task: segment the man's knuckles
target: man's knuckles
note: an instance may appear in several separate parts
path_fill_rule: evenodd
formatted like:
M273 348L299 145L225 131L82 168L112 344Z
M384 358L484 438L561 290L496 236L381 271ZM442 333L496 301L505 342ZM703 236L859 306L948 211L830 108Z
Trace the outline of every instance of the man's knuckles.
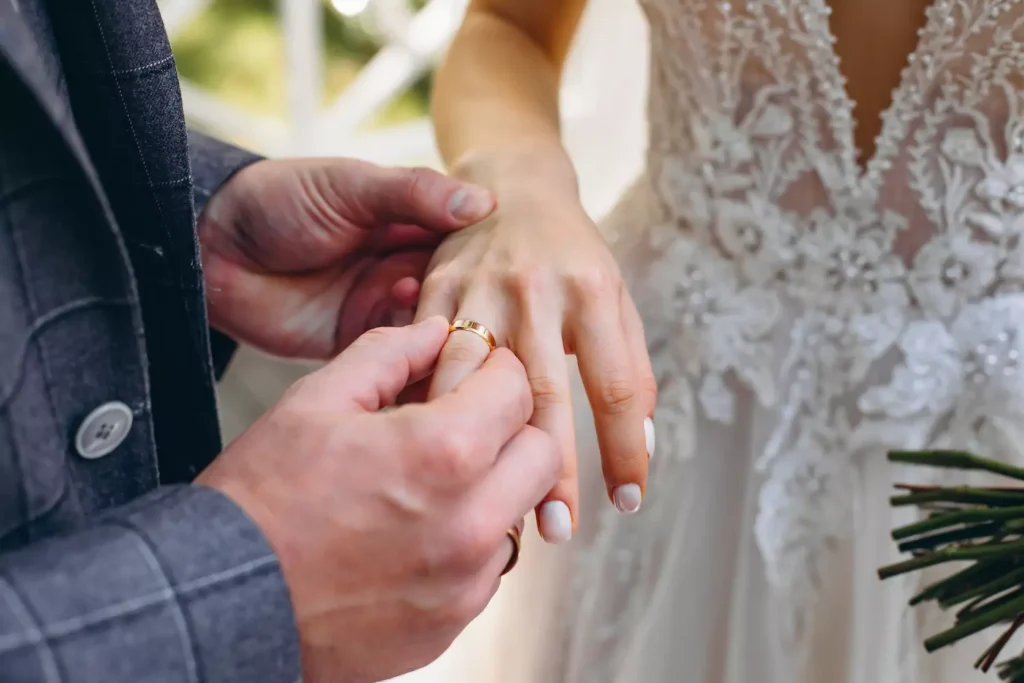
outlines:
M489 460L483 448L480 430L470 415L448 416L440 414L429 404L404 405L401 409L384 416L389 422L388 432L393 436L390 442L395 450L405 461L404 471L408 472L408 479L421 487L446 491L451 488L463 487L477 479Z
M433 442L428 447L420 465L422 475L429 481L437 482L442 488L461 487L475 481L485 467L486 457L479 444L480 439L466 428L461 429L454 427L448 430L440 429L435 431ZM469 427L467 419L465 426Z
M409 613L403 616L403 621L409 631L422 634L447 648L451 641L474 619L481 613L493 596L497 583L494 577L476 576L470 579L457 580L444 583L434 582L429 593L425 591L412 595L407 602Z
M504 540L504 532L499 524L488 518L487 511L476 510L474 515L464 508L460 511L424 520L427 524L409 542L405 550L405 559L412 573L425 579L424 588L429 585L429 590L418 591L411 599L419 611L428 612L436 610L455 599L457 595L478 580Z

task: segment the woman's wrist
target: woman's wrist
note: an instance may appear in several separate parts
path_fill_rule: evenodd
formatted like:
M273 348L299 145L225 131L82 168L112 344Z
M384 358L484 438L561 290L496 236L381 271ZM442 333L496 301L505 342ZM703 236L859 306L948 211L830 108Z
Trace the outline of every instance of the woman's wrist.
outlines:
M579 197L577 174L568 156L561 144L544 142L523 144L511 147L478 148L464 154L451 164L449 171L454 176L490 189L498 199L499 206L522 201L535 201L540 198L549 197L563 201L570 199L578 201Z

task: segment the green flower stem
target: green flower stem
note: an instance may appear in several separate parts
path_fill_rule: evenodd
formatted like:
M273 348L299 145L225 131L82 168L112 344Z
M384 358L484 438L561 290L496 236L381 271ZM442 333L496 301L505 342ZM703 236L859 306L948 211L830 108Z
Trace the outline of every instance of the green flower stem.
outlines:
M1019 589L996 595L980 596L958 611L956 615L956 623L960 623L972 620L1004 605L1019 597L1024 596L1024 589Z
M1005 631L1001 637L987 650L986 650L976 662L974 667L979 669L983 672L987 673L1005 646L1024 622L1024 615L1019 615L1014 621L1011 627Z
M925 641L925 648L930 652L947 646L1002 621L1011 620L1024 611L1024 594L1015 599L1007 602L976 617L962 622L953 627L930 638Z
M893 539L898 541L955 525L986 522L1001 520L1010 520L1024 518L1024 506L1014 506L1012 507L1002 507L997 509L981 508L966 509L944 513L918 522L894 529L891 535Z
M887 566L878 570L878 574L881 579L885 579L912 571L918 570L946 562L977 559L998 558L1017 552L1024 552L1024 539L996 544L962 548L956 547L924 553L909 560Z
M996 521L968 526L962 528L919 537L899 544L898 548L900 552L907 552L924 549L933 549L939 545L994 536L1005 527Z
M995 665L1000 679L1009 683L1024 683L1024 653L1019 653L997 664L997 660L1017 629L1024 625L1024 487L985 487L918 485L900 484L890 502L892 506L917 506L926 518L893 530L892 536L899 544L899 551L912 554L907 560L878 569L879 576L884 579L948 562L966 561L970 563L926 587L910 600L910 606L934 600L942 609L956 609L954 626L926 640L925 647L930 652L954 643L997 624L1007 624L1001 635L978 658L974 667L986 672ZM1024 482L1024 469L961 451L890 452L891 462L991 473Z
M1002 591L1024 583L1024 566L1003 574L992 580L958 594L947 597L940 597L938 601L941 607L946 608L952 607L977 597L994 595Z
M889 453L888 457L891 462L909 464L926 465L936 467L990 472L1019 480L1024 481L1024 469L1012 466L1001 462L979 457L967 452L959 451L936 450L934 451L894 451Z
M911 505L918 505L934 502L948 502L1000 506L1024 506L1024 491L1014 492L965 487L951 488L917 492L891 497L890 504L895 507Z
M1001 560L985 560L976 563L942 580L938 581L925 589L911 599L909 604L913 606L934 599L941 599L955 595L959 591L970 588L991 580L992 577L1000 575L1004 567L1010 566L1005 562Z

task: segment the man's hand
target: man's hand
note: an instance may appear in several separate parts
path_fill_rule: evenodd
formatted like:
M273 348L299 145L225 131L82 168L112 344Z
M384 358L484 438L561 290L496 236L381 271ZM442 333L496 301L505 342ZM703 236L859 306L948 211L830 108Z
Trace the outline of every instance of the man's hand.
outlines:
M433 318L401 329L383 328L366 333L330 364L295 383L282 400L231 445L196 481L223 491L251 515L277 553L292 597L301 640L305 683L355 683L387 679L423 666L439 656L493 596L512 549L506 531L519 523L557 481L561 461L553 440L527 423L533 409L530 387L523 367L509 350L499 349L453 391L425 404L405 405L383 413L378 409L395 403L402 390L429 374L449 332L444 318Z
M220 331L275 355L322 359L332 357L368 328L411 322L419 294L419 284L434 250L444 235L480 221L494 211L494 198L488 191L426 169L384 168L351 159L301 159L259 162L240 171L210 199L198 223L211 323Z

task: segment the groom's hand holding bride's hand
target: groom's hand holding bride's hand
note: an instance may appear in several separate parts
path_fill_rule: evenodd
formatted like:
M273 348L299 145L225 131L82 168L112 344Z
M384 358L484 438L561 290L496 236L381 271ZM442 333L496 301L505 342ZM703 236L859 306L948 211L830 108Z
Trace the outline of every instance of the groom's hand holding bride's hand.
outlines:
M441 654L490 600L513 550L508 534L557 481L561 458L551 438L527 424L534 407L523 365L508 350L498 350L453 393L381 413L381 408L398 404L430 374L448 337L448 321L435 317L400 329L379 326L411 321L424 269L441 237L480 220L494 209L491 193L431 171L381 168L352 160L261 161L239 172L212 197L200 219L199 228L211 322L224 333L278 355L324 358L341 353L323 368L297 382L283 398L226 449L195 481L228 495L253 518L276 553L291 595L302 651L303 677L308 683L377 681L423 666Z
M291 598L298 628L305 683L370 683L422 667L440 655L492 597L513 550L507 534L556 482L561 461L554 443L541 431L526 424L532 411L531 393L523 367L509 350L499 349L455 391L434 400L380 412L381 407L394 404L402 390L429 374L449 333L446 319L432 318L415 325L371 330L319 371L300 379L283 398L226 449L196 481L226 494L251 516L276 552Z

